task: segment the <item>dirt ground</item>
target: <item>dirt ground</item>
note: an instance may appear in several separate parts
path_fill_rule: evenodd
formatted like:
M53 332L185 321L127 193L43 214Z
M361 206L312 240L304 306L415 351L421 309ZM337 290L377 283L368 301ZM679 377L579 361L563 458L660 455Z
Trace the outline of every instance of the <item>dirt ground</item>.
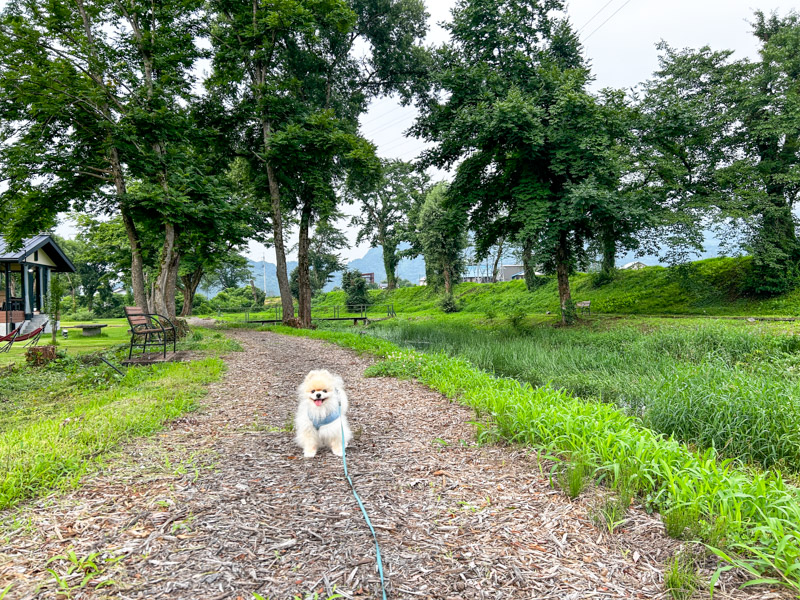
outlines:
M313 459L304 459L289 430L296 403L295 389L310 368L327 368L344 376L351 406L349 418L356 437L347 453L349 472L376 528L386 574L389 599L513 599L664 598L663 566L680 544L666 537L659 519L635 507L621 532L610 534L595 527L589 513L603 491L594 489L572 502L549 484L548 463L540 463L535 452L519 448L475 445L471 411L414 382L361 376L369 360L320 341L238 329L230 333L246 350L226 357L228 370L223 380L213 385L202 410L173 422L163 434L133 441L72 492L54 495L2 514L5 524L0 550L0 590L12 585L5 599L88 598L207 600L268 598L278 600L340 594L346 598L381 598L374 544L345 479L340 459L325 450ZM789 598L789 593L764 587L739 590L736 574L724 575L714 598Z

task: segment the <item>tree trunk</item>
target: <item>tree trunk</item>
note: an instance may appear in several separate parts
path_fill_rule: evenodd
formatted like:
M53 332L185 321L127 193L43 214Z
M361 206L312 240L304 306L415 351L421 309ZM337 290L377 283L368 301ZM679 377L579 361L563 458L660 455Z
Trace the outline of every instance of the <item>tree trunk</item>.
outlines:
M290 285L287 271L284 240L280 194L279 186L272 165L267 162L266 167L271 201L273 236L277 266L276 271L283 314L283 323L294 317L294 308ZM269 123L262 121L262 125L265 149L269 148L271 131Z
M392 244L387 244L382 238L381 243L383 251L383 260L386 273L387 285L387 290L394 290L397 285L397 280L395 272L397 267L398 261L396 253L396 247Z
M754 288L756 292L770 295L787 291L794 283L798 271L797 261L800 251L791 208L786 202L783 187L771 186L767 189L771 198L761 212L761 226L756 234L753 246L753 268Z
M491 279L491 283L496 283L499 270L499 263L502 257L503 251L504 239L500 238L498 241L498 248L493 265Z
M153 312L164 315L169 318L175 318L175 291L179 261L179 255L175 248L176 235L174 226L169 223L164 224L165 238L160 257L159 271L155 279L153 291Z
M306 201L303 205L301 213L298 247L298 316L302 327L306 328L310 328L311 324L311 292L309 266L309 258L308 254L310 244L309 231L311 219L311 201Z
M126 207L121 204L120 211L128 240L131 251L131 282L135 305L149 313L150 309L145 290L143 264L141 249L138 232L135 224ZM122 198L126 191L125 183L123 178L116 151L112 148L112 169L118 197ZM113 167L116 163L117 168Z
M184 287L183 293L184 295L183 305L180 314L181 317L191 316L193 310L192 306L194 297L202 279L204 273L201 266L192 273L180 277Z
M445 293L448 295L452 294L452 278L451 267L449 264L445 264L443 271L444 282L445 288Z
M524 278L528 291L534 290L537 286L535 268L533 264L533 251L532 242L527 239L523 241L523 254L522 252Z
M601 270L605 273L612 273L615 268L616 250L616 241L612 232L607 232L603 235L602 242L603 245L602 250L603 252Z
M561 319L563 324L571 324L575 320L574 309L572 303L569 282L569 248L566 232L562 232L559 237L555 258L558 288L561 311Z

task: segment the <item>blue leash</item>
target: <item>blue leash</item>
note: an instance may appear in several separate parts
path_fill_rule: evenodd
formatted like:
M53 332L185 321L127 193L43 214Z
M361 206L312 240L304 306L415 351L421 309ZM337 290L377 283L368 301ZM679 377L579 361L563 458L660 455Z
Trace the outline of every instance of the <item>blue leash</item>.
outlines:
M360 508L366 522L370 530L375 543L376 551L376 558L381 585L382 595L383 600L387 599L385 588L383 569L380 550L375 531L373 527L363 504L355 489L354 485L348 473L346 460L345 441L344 437L343 424L340 423L342 436L342 456L345 476L350 486L354 496Z

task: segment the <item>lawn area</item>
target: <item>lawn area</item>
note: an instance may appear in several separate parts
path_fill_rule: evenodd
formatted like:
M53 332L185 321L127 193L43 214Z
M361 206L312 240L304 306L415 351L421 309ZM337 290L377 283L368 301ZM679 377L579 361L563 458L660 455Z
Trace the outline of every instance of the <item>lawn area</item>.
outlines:
M103 461L106 454L124 440L134 436L148 435L161 428L164 423L198 407L209 383L220 378L224 370L224 362L218 357L221 352L241 350L240 346L219 331L196 329L180 343L178 348L197 351L199 355L191 362L159 364L126 368L121 375L92 356L90 350L101 350L120 341L116 335L106 336L104 344L96 344L97 338L84 338L94 344L82 345L77 335L67 357L41 367L18 366L0 376L0 509L60 487L74 485L82 475ZM112 359L117 363L127 351L122 347Z
M63 339L60 329L57 333L56 343L60 352L66 350L68 355L74 356L83 353L94 352L129 343L130 338L128 322L124 317L119 319L99 319L91 322L101 324L107 324L107 327L103 328L100 335L92 337L83 336L81 329L68 329L68 339ZM16 363L24 362L25 349L22 344L14 344L8 352L0 354L0 366ZM42 334L38 345L49 345L51 341L51 334ZM61 321L61 328L84 323L80 322Z

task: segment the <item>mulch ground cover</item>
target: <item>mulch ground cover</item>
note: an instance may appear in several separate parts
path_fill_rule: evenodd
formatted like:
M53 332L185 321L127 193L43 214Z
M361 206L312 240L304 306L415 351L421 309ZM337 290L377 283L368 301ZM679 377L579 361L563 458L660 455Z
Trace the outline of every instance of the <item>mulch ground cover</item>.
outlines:
M592 488L574 502L550 485L549 464L525 448L475 445L471 411L414 382L361 376L370 360L320 341L245 330L230 331L246 350L226 356L228 371L222 381L213 385L201 411L178 419L159 435L132 441L76 490L57 494L5 512L0 547L0 590L13 584L5 599L96 598L193 600L254 599L254 592L272 600L337 593L346 598L381 598L373 541L345 480L341 460L326 450L313 459L304 459L289 430L296 405L295 389L309 369L324 367L343 375L351 404L349 418L356 437L347 453L349 472L377 530L390 599L505 599L664 598L663 566L682 544L667 537L657 516L634 507L621 531L611 534L596 527L589 514L605 491ZM739 590L741 575L734 572L723 575L714 598L790 598L784 591L762 587Z

